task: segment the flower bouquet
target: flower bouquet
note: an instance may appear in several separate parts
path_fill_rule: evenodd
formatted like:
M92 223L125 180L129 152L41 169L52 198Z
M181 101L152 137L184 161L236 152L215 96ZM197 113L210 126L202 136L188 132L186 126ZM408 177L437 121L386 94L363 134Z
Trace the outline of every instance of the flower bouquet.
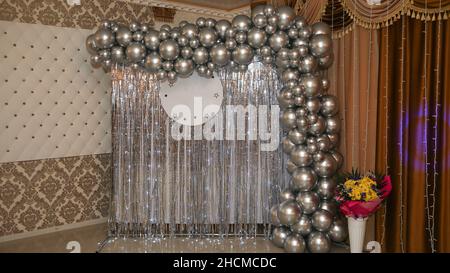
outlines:
M369 216L376 212L376 211L392 190L392 186L390 176L374 174L370 172L364 175L360 174L358 170L353 170L349 173L345 173L339 177L335 198L339 204L340 212L348 218L348 223L351 253L358 253L362 252L366 223Z

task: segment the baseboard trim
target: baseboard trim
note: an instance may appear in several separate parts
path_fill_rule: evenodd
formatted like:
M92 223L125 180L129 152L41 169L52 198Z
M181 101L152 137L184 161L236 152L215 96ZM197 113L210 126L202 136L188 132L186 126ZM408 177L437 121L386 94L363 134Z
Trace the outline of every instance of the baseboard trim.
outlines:
M107 222L108 218L104 217L104 218L95 219L82 222L64 225L48 228L27 232L8 235L0 237L0 243L17 240L31 237L43 235L57 232L67 230L73 229L95 225L105 223Z

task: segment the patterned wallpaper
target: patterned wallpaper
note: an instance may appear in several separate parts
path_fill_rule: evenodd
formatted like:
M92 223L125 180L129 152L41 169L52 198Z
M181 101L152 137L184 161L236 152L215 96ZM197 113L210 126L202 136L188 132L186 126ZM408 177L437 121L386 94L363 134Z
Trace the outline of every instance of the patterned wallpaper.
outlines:
M149 6L119 1L103 0L82 0L80 6L69 6L65 0L0 0L0 20L27 23L32 23L76 28L91 29L96 27L105 19L111 19L121 23L128 23L135 20L153 25L153 9Z
M106 154L93 155L28 161L5 163L0 164L0 236L8 235L90 220L108 216L111 181L111 154Z

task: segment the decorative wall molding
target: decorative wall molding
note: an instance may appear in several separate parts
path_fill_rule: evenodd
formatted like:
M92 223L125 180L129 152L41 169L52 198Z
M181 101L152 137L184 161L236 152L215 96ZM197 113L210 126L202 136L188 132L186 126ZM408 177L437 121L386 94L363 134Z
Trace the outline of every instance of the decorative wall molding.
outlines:
M209 8L186 4L182 3L158 0L127 0L127 2L135 3L157 7L160 7L173 9L193 13L202 14L206 16L215 17L219 17L231 19L235 16L241 14L250 14L251 9L250 5L242 8L235 9L230 11L226 11L219 9Z
M28 232L107 217L108 213L111 188L111 154L82 156L6 163L0 163L0 237L20 233Z

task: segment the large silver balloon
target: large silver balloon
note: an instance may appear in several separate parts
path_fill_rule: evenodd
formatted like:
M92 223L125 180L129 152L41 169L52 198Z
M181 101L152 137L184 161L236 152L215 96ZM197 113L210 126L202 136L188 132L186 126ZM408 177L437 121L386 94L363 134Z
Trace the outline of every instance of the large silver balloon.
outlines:
M275 206L271 207L270 212L271 224L277 226L281 225L280 224L280 222L278 216L278 207L277 205L273 205Z
M282 114L280 118L281 123L283 127L287 129L291 129L296 127L297 120L296 115L294 110L290 109L286 109Z
M327 117L333 116L337 114L339 110L338 101L336 97L332 95L325 95L321 97L322 104L321 111L322 114Z
M308 236L307 241L307 245L310 252L315 253L327 253L330 251L331 247L331 242L328 236L324 233L316 231L314 231Z
M128 45L126 49L126 56L128 61L132 63L136 63L141 61L145 58L146 54L146 49L144 45L140 43L136 42L133 42Z
M219 37L223 40L226 38L226 33L229 28L231 28L231 23L227 20L223 19L216 22L215 29Z
M132 40L132 32L127 28L123 26L120 26L116 32L116 41L122 46L126 47Z
M314 97L318 96L321 92L321 80L319 76L315 75L304 75L301 81L301 85L303 86L305 94L308 97Z
M264 45L265 45L267 38L265 31L262 30L257 28L252 28L248 33L247 37L248 43L248 44L254 48L260 48Z
M347 225L344 220L340 218L336 218L331 226L329 232L328 230L328 234L331 240L335 242L342 242L346 240L348 236L348 232Z
M291 230L296 233L298 233L304 236L305 236L311 233L312 231L312 224L309 216L305 214L303 214L298 222L291 226Z
M332 41L330 36L322 34L318 35L315 35L311 38L310 43L310 48L312 55L313 55L320 58L329 55L331 50L332 50Z
M228 64L229 61L231 57L231 53L229 52L224 44L216 44L211 48L210 53L211 60L212 62L220 67L224 66L224 65Z
M300 62L300 68L301 72L306 73L311 73L315 72L318 66L318 62L316 58L314 56L310 55L306 55Z
M337 163L335 159L328 153L326 153L323 160L318 162L314 162L314 169L318 176L323 177L329 177L333 175L337 170Z
M301 167L305 167L310 165L313 163L313 159L311 155L312 154L309 154L306 148L306 145L298 145L292 150L290 154L290 158L297 166Z
M322 35L320 34L331 36L331 29L329 25L323 22L316 22L311 26L312 34L315 35Z
M285 153L290 154L292 151L296 146L289 138L285 137L282 141L282 148Z
M286 239L291 233L289 229L281 226L282 227L277 227L273 230L271 238L272 242L278 247L282 248L284 247L284 243Z
M306 249L306 243L304 239L300 234L294 234L296 233L289 235L286 239L284 243L284 248L286 252L291 253L304 253Z
M302 214L302 210L298 203L294 200L289 200L282 202L279 206L278 213L278 217L282 225L286 225L288 226L293 224L299 221Z
M332 116L334 117L330 117L326 118L326 132L329 134L334 134L339 133L341 125L341 121L339 117L340 116Z
M283 30L288 28L295 17L295 12L291 7L287 6L283 6L278 8L278 14L279 18L278 22L278 26Z
M301 145L299 144L304 144L306 140L306 135L305 133L300 131L297 129L293 129L289 131L288 136L289 140L291 140L294 144Z
M159 32L153 29L151 29L145 34L144 39L145 46L151 50L157 50L159 46L160 42L159 36Z
M337 214L338 210L338 205L335 200L323 200L320 204L319 208L327 211L330 212L333 216Z
M250 64L253 58L254 53L252 48L249 45L243 44L235 48L235 49L232 54L232 59L238 64L243 64L247 65Z
M194 52L193 57L192 57L195 63L200 65L203 64L207 63L207 62L209 58L209 54L208 50L204 47L200 47L194 50Z
M97 47L101 49L111 48L114 44L114 39L115 41L114 34L111 30L105 28L101 28L97 30L94 35L96 48Z
M102 58L98 55L94 55L90 56L90 61L91 65L95 68L97 68L101 67L102 63Z
M306 192L301 192L297 195L296 200L301 206L303 210L303 213L308 214L310 214L314 212L319 208L320 200L318 194L312 191L304 191Z
M152 53L148 55L147 55L144 63L144 67L150 72L154 73L158 72L162 65L162 61L159 55L155 52Z
M176 41L172 39L167 39L169 40L165 40L159 44L159 53L163 59L171 61L175 60L178 57L179 53L179 47Z
M95 43L95 34L92 34L87 37L85 45L88 51L91 55L93 55L97 54L97 47Z
M292 177L292 183L295 190L304 191L308 191L312 189L315 185L317 181L317 176L313 169L308 167L300 167L302 168L298 168L293 172Z
M203 45L205 47L210 47L214 45L217 39L217 35L214 29L212 28L207 27L200 30L199 35L199 40L202 46Z
M184 59L180 58L175 61L175 65L174 66L175 70L181 78L185 78L189 76L193 73L194 69L194 65L192 60L190 59Z
M249 30L251 25L251 21L249 17L245 15L238 15L233 18L231 23L232 27L239 31L247 31Z
M312 214L311 219L312 226L317 230L323 232L327 232L331 226L331 225L333 221L333 216L329 211L321 209L318 209Z
M120 46L115 46L111 48L111 60L116 63L121 63L125 61L125 56L126 58L123 48Z
M294 193L291 189L287 189L283 190L280 194L280 202L283 202L289 200L295 200L296 197Z
M280 49L285 47L287 46L289 42L289 38L286 33L282 31L279 31L275 33L269 38L269 44L271 48L275 51L279 51Z
M316 192L318 193L321 198L326 200L331 199L334 197L337 184L336 179L335 177L329 177L325 178L320 178L317 184Z

